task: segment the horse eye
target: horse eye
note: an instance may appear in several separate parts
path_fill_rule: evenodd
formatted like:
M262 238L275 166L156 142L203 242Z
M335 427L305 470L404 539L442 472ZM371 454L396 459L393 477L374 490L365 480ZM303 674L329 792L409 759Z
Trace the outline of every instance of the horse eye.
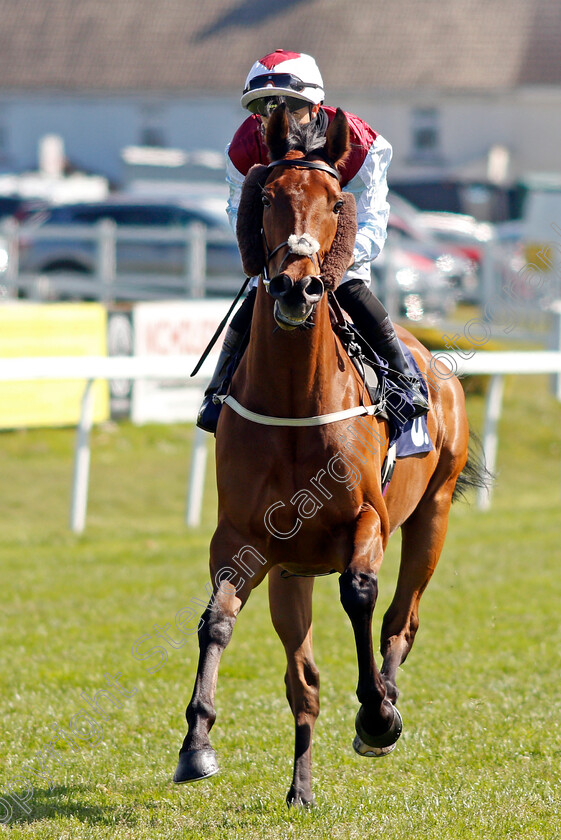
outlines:
M338 200L335 204L333 208L333 212L337 214L341 211L342 208L344 203L343 200Z
M262 202L263 206L268 207L270 207L270 201L268 196L264 194L262 196Z

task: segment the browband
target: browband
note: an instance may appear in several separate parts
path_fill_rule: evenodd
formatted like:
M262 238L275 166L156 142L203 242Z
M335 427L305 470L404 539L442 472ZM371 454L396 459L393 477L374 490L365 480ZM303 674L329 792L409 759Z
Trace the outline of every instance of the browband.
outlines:
M317 161L309 161L297 158L295 159L281 159L271 162L267 167L268 170L278 166L312 169L321 170L334 177L340 182L341 178L340 173L335 169L326 163Z

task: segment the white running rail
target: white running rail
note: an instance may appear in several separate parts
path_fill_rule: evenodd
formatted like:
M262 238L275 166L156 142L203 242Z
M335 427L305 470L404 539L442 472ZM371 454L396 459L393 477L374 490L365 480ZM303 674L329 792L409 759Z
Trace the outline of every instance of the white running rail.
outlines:
M0 367L0 381L69 380L81 380L85 382L79 422L77 427L70 515L70 529L79 534L85 529L88 495L90 456L90 435L92 423L92 382L98 379L140 379L175 380L184 378L186 386L201 388L210 378L216 358L210 355L195 379L188 377L199 357L183 356L101 357L59 357L3 358ZM460 375L486 374L491 376L487 396L483 437L483 446L488 470L494 472L498 442L498 426L502 409L504 376L510 374L561 374L561 351L544 352L475 352L469 359L465 353L440 352L435 354L439 362ZM191 460L186 505L186 524L194 528L200 523L205 476L208 434L196 428ZM488 509L491 502L491 489L479 491L477 502L480 509Z

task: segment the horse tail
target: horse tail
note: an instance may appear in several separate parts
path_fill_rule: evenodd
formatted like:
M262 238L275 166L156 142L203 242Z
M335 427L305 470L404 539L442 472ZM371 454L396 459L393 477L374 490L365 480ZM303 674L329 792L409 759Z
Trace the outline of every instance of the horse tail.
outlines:
M468 491L473 488L482 489L489 489L495 480L495 475L488 470L485 461L485 457L482 444L478 436L471 430L470 430L467 462L459 476L456 483L452 498L452 502L466 497Z

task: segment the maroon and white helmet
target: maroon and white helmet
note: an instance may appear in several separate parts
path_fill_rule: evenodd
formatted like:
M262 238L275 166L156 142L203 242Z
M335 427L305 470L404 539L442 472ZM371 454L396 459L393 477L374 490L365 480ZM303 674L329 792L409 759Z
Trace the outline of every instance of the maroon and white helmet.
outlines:
M258 114L257 101L272 96L286 97L314 105L321 103L324 98L323 81L315 60L309 55L278 49L255 62L247 76L241 101L241 106Z

